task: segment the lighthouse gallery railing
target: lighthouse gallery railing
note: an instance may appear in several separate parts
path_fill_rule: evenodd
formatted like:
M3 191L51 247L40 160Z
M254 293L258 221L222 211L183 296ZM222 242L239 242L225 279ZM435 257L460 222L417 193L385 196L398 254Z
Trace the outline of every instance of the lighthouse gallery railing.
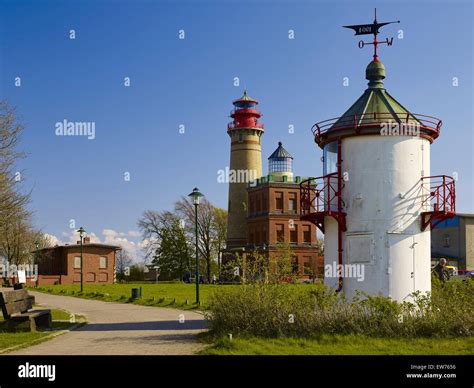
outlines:
M425 210L422 214L422 230L426 229L427 226L431 224L432 229L444 220L453 217L455 214L455 202L456 198L455 189L455 182L454 178L446 175L439 175L435 176L421 177L422 194L427 197L423 201L423 206Z
M442 125L442 121L434 117L420 114L408 113L395 113L365 112L364 114L360 115L355 114L342 116L322 121L313 125L312 129L313 135L317 138L331 130L355 129L364 127L379 126L386 123L395 122L401 124L418 124L419 128L432 133L436 137L438 136Z

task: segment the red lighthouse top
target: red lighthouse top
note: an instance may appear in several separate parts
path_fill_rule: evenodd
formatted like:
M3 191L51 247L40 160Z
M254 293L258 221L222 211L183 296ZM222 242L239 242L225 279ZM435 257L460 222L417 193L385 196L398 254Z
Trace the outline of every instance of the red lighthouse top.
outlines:
M258 101L248 96L245 90L243 96L238 99L233 101L234 108L231 112L230 117L234 120L228 124L228 132L232 130L241 129L258 129L263 132L264 127L263 123L258 122L258 120L261 116L261 114L257 109Z

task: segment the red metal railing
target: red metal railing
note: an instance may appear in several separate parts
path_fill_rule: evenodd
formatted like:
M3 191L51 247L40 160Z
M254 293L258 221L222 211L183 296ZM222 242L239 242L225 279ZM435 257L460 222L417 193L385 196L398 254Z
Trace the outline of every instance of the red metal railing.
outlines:
M231 130L237 128L255 128L264 129L264 123L255 122L255 123L250 124L244 123L240 124L240 123L239 123L232 122L228 123L228 130Z
M421 177L423 191L427 192L427 198L423 201L423 205L429 210L426 211L443 212L455 212L455 182L452 177L445 175L439 175L437 176Z
M413 125L421 130L430 132L434 137L438 136L442 125L442 121L434 117L420 114L408 113L385 113L374 112L361 115L356 114L337 117L319 122L313 125L311 129L316 139L330 130L358 129L358 128L375 126L378 127L382 124L396 123L406 125Z
M422 223L421 227L424 231L428 225L431 225L431 229L435 228L440 222L449 218L454 217L455 213L455 201L456 197L455 192L455 182L452 177L445 175L440 175L436 176L421 177L421 183L423 194L427 196L422 203L425 209L422 213Z
M336 212L338 208L338 173L333 173L325 176L314 178L308 178L300 183L300 213L302 217L315 213L319 213L332 211Z

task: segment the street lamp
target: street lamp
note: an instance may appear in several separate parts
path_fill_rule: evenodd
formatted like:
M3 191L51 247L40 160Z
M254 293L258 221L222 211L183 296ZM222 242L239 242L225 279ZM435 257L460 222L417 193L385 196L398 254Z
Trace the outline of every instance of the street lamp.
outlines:
M77 232L79 233L80 237L80 259L81 257L80 264L80 288L81 294L83 291L83 236L85 232L86 232L82 226L81 226Z
M198 188L194 188L192 192L188 196L192 198L195 209L195 235L196 241L195 245L196 255L196 267L195 271L196 291L196 304L200 304L199 291L199 269L198 246L198 209L200 197L203 197L203 194L199 192Z

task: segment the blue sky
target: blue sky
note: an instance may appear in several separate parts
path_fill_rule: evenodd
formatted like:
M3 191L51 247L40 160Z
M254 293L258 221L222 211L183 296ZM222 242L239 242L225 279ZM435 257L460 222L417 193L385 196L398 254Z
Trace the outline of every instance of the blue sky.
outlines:
M386 89L411 111L441 118L444 124L441 136L434 143L431 150L432 174L457 173L458 212L473 212L473 114L472 83L473 11L469 1L371 1L367 2L329 1L49 1L2 1L0 9L0 96L15 105L25 127L22 146L30 154L19 166L25 173L25 188L32 189L36 226L63 240L69 239L71 218L101 239L121 239L136 245L140 239L136 235L136 221L144 210L170 208L175 200L198 186L216 206L227 207L227 185L217 183L217 172L229 164L229 141L226 129L232 100L240 96L245 87L251 96L259 100L265 126L263 145L264 173L267 159L280 139L293 157L296 175L317 176L322 173L321 152L313 142L310 129L315 122L341 115L362 93L366 86L364 71L371 58L371 48L357 48L358 37L341 25L370 23L373 19L373 7L378 7L379 21L401 20L401 23L382 28L379 38L394 37L393 47L381 47L379 55L387 70ZM96 138L55 136L55 123L63 120L96 122ZM290 28L295 31L295 40L287 39ZM124 77L130 77L131 87L124 87ZM185 40L178 39L179 30L185 30ZM69 39L70 29L75 30L76 40ZM21 87L15 87L15 77L21 77ZM452 86L453 76L459 79L459 87ZM239 77L241 86L234 86L234 77ZM343 77L349 77L349 86L343 86ZM288 133L288 125L294 125L294 134ZM123 180L126 172L130 172L130 181ZM403 39L398 39L398 30L403 30ZM177 129L184 124L184 135Z

